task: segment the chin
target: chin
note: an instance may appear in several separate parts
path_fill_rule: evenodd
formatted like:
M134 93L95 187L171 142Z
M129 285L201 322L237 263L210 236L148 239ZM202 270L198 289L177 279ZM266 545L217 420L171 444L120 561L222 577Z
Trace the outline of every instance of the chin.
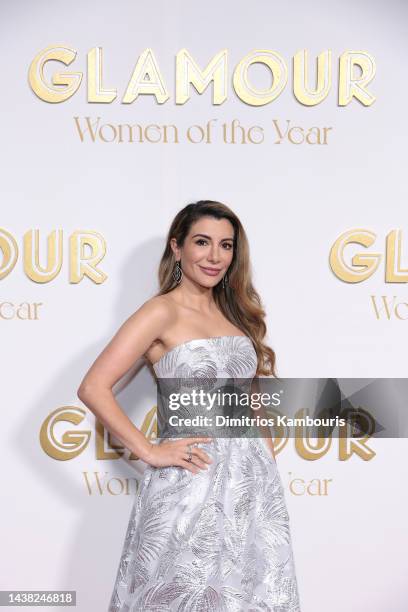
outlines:
M203 286L208 288L216 286L220 281L219 279L215 278L208 278L210 277L202 279L203 278L197 279L197 281L198 283Z

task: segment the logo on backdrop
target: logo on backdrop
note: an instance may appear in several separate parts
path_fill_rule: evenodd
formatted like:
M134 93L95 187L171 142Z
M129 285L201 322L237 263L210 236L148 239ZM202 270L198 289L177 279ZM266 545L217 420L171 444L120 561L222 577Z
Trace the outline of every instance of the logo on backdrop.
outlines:
M354 454L367 461L376 455L370 447L370 440L377 438L397 438L408 437L408 419L406 413L406 399L408 391L408 379L392 378L361 379L357 378L292 378L280 379L261 377L256 379L259 392L249 390L253 379L216 379L204 388L198 378L192 386L191 380L181 379L159 378L157 386L158 403L144 415L141 430L148 439L178 437L209 436L215 440L219 438L254 438L272 436L277 454L293 439L298 454L306 460L316 460L327 454L337 439L339 460L347 460ZM40 442L43 449L50 457L59 460L68 460L78 457L88 446L92 435L90 428L83 428L83 423L88 413L85 409L74 406L63 406L53 411L45 420L40 431ZM120 444L114 445L109 434L96 418L96 459L116 459L122 457L126 449ZM132 453L131 458L138 459Z
M55 410L45 418L40 430L39 439L43 451L53 459L64 461L76 458L87 449L92 437L92 430L83 427L84 421L89 413L85 409L74 406L63 406ZM100 422L95 419L95 426L94 433L96 458L102 460L118 459L124 455L124 449L121 445L117 445L112 441L110 433L106 430ZM157 434L156 406L154 406L145 416L140 430L149 439L155 439ZM130 452L129 459L139 459L136 455Z
M408 283L408 249L404 249L403 234L401 229L392 229L386 236L382 246L374 245L377 241L377 234L370 229L360 228L353 228L342 233L335 241L330 250L329 261L330 268L338 279L346 283L353 284L365 282L371 279L382 279L384 283L399 285ZM393 320L404 321L408 320L408 298L402 298L395 294L382 295L374 293L369 296L371 309L374 317L378 320ZM369 250L374 247L373 251Z
M6 279L13 273L20 260L24 272L28 279L39 284L45 284L50 283L64 272L70 284L79 284L85 277L96 284L101 284L107 279L107 275L100 269L99 265L106 253L106 241L101 234L93 230L76 230L68 237L66 245L67 253L63 257L64 237L62 229L54 230L49 233L44 243L38 229L30 229L24 233L20 251L17 239L6 229L0 227L0 281ZM1 299L0 304L0 320L39 320L43 302L17 302Z
M80 455L88 448L93 435L95 440L95 459L100 460L113 460L121 458L127 453L129 459L136 460L140 458L129 452L121 445L113 442L110 434L96 418L94 432L90 428L83 429L83 423L89 413L84 409L73 406L65 406L57 409L47 416L42 425L39 438L43 451L53 459L63 461L74 459ZM360 437L348 438L344 436L334 437L326 436L315 441L309 436L293 438L294 446L297 453L301 458L310 461L314 461L322 458L332 450L336 452L339 460L344 461L355 455L366 461L373 459L376 454L370 447L368 443L369 436L365 434ZM140 429L149 440L155 440L157 435L157 420L156 405L145 414L141 428ZM289 433L280 428L274 441L276 454L280 453L287 445L291 437ZM297 417L304 418L304 412L298 412ZM302 436L301 426L299 426L298 435Z
M307 461L317 461L332 453L342 462L355 457L369 462L377 455L373 448L375 438L408 438L408 421L406 413L406 400L408 389L408 379L323 379L280 379L258 378L259 392L251 393L248 398L241 378L234 392L229 379L226 387L217 377L212 387L201 388L199 380L193 390L190 384L183 390L180 385L186 379L159 379L158 387L158 403L145 413L140 429L147 439L157 444L157 437L194 437L197 433L196 418L201 419L201 412L205 412L208 422L213 417L213 423L206 422L203 427L212 429L208 433L216 444L218 438L231 437L223 430L231 426L234 435L249 437L272 437L276 455L292 445L299 457ZM88 418L92 413L82 407L69 405L59 407L46 417L40 429L39 440L43 450L52 460L63 461L75 459L87 451L91 451L92 460L138 460L138 456L128 450L118 441L114 442L110 434L96 418L90 427ZM137 491L138 482L136 477L111 476L107 470L84 470L82 474L88 495L128 495ZM304 478L300 473L289 472L288 489L293 496L328 496L333 488L333 478L311 477ZM173 390L169 396L171 419L177 414L176 433L165 427L164 436L160 432L160 419L163 420L163 399L169 384L177 386L177 398ZM255 423L248 423L246 411L240 409L248 405L249 398ZM222 423L217 423L219 415L223 415ZM246 432L235 429L243 426Z
M267 49L254 49L242 58L233 70L232 79L233 91L242 102L252 106L263 106L277 99L287 85L288 77L287 62L278 51ZM228 71L228 49L224 49L212 57L205 68L201 68L187 49L183 48L176 55L175 103L181 105L191 99L191 84L200 95L212 84L212 104L219 105L227 101L230 78ZM42 100L49 103L59 103L70 99L80 88L83 78L83 71L68 72L55 69L50 78L46 78L46 63L54 61L69 67L77 58L77 50L61 44L48 46L37 53L29 66L28 79L32 91ZM347 50L338 57L338 106L346 106L355 98L365 106L369 106L377 99L366 89L376 74L375 59L365 50ZM308 77L309 53L307 49L301 49L293 55L293 93L296 100L306 106L316 106L326 99L332 88L332 53L330 49L324 50L315 58L316 68L316 79ZM132 104L139 96L153 95L158 104L164 104L170 97L164 78L152 48L147 48L140 55L132 72L121 102L123 104ZM103 84L103 47L94 47L87 53L87 101L91 103L110 104L118 97L116 88L108 88ZM272 77L272 85L268 88L256 88L251 81L249 71L253 64L264 65ZM316 85L310 85L309 80L315 81Z
M162 105L173 98L176 106L191 102L192 96L202 96L210 87L211 103L215 107L228 101L230 82L236 98L249 106L262 107L275 101L288 86L288 63L278 51L267 49L254 49L244 56L233 69L232 78L229 73L229 50L223 49L211 58L205 67L200 66L185 47L176 54L174 96L170 94L165 79L152 49L147 48L139 56L120 101L122 105L132 104L140 97L151 96L152 104ZM186 126L173 121L169 124L157 122L105 121L100 117L74 116L74 133L81 143L106 145L111 143L176 145L182 142L191 145L215 143L233 145L247 144L258 145L267 142L272 145L307 146L328 146L334 137L334 127L325 125L300 125L287 118L273 119L265 125L242 123L236 117L217 124L218 117ZM368 87L377 72L374 58L365 50L347 50L335 61L329 48L311 58L308 49L301 49L294 54L291 62L292 90L294 99L306 107L314 107L324 102L334 89L338 106L343 107L354 101L365 107L369 107L377 100ZM77 61L77 50L64 45L51 45L38 52L29 66L28 82L34 94L42 101L55 104L67 101L77 93L86 79L86 101L90 104L110 104L119 98L117 88L105 86L112 83L112 76L104 74L103 48L93 47L86 56L86 78L81 57L75 71L64 69ZM252 67L258 65L272 83L266 87ZM333 76L333 66L337 69L336 82Z

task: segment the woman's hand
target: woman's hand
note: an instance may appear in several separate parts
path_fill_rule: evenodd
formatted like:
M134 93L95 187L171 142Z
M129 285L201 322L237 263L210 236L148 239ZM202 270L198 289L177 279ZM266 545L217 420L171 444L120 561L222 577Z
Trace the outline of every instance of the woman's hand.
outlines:
M198 437L192 438L185 438L178 440L167 441L159 444L151 444L151 448L148 455L144 460L149 464L155 467L159 467L178 466L183 467L195 474L201 469L208 469L206 464L212 463L212 460L204 450L194 445L199 442L212 442L212 438ZM191 449L191 461L188 461L190 454Z

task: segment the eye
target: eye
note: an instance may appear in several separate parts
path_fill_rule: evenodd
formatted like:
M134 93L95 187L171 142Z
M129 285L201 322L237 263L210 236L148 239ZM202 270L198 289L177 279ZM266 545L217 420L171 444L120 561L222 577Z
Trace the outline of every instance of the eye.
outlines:
M197 244L206 243L208 242L204 239L198 239L195 243Z
M228 248L226 249L229 250L233 248L233 244L231 243L224 243L223 246Z

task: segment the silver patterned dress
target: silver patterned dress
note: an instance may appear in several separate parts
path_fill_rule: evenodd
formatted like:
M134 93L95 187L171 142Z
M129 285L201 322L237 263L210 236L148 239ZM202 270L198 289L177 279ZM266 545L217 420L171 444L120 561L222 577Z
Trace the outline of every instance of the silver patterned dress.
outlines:
M198 444L213 458L207 469L194 474L182 467L174 466L159 468L147 465L140 482L131 513L108 612L242 612L300 612L300 607L288 516L282 484L276 463L263 438L240 437L236 438L214 438L212 442ZM176 377L254 377L257 366L257 357L251 340L246 336L221 336L212 338L190 340L175 347L153 365L157 378Z

